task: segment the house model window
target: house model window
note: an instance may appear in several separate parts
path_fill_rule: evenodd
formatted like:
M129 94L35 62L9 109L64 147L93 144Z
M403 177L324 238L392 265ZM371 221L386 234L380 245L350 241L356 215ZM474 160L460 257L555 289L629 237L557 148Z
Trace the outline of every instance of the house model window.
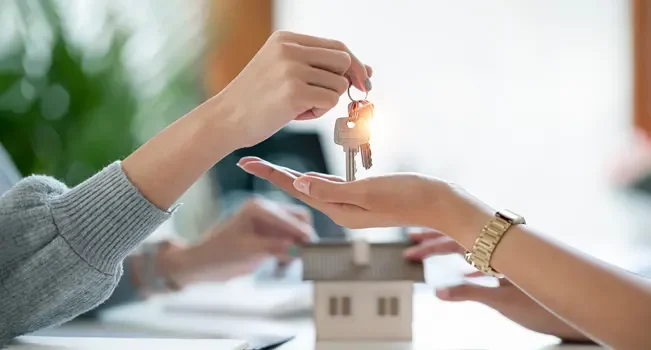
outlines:
M399 316L399 297L389 297L391 298L382 297L378 298L377 311L377 315L381 317L388 316Z
M329 303L328 307L330 316L351 316L351 301L350 297L340 297L330 296L329 299Z
M411 245L405 242L391 243L374 243L359 240L355 241L324 241L306 246L302 251L303 267L303 280L314 282L314 321L318 340L331 340L410 341L412 337L412 310L413 287L415 282L424 282L423 265L403 260L402 251Z

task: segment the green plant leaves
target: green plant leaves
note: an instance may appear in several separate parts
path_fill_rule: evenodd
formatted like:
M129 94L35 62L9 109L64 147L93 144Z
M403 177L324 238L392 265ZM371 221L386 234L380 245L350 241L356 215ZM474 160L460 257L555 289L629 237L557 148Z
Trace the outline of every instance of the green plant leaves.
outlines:
M155 96L138 94L123 62L124 48L132 33L117 25L109 16L108 24L113 34L108 51L100 57L89 58L70 44L53 1L30 2L30 6L19 2L0 2L0 11L5 7L13 5L27 29L29 21L43 21L33 28L48 28L54 37L44 45L49 45L49 51L39 48L40 55L34 55L30 45L35 44L29 32L22 32L22 43L10 54L0 57L0 141L12 157L23 175L38 173L52 175L72 186L78 184L111 162L125 157L147 139L172 121L197 105L198 99L195 75L183 70L167 78L168 84Z

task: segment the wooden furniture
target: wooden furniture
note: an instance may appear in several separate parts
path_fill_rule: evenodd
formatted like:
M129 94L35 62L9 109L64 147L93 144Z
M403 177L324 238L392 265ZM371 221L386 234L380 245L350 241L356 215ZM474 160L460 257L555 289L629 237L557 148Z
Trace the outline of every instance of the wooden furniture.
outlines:
M217 93L227 86L241 71L265 42L272 32L273 8L273 0L211 0L211 9L208 32L210 38L208 50L205 59L205 73L206 79L204 83L207 95L211 96Z
M651 1L645 0L632 0L633 35L634 41L634 122L636 127L644 132L651 137Z

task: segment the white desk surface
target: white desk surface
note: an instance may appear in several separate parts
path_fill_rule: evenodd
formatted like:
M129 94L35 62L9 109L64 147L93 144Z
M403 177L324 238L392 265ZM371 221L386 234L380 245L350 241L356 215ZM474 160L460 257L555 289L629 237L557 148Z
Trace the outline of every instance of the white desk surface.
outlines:
M129 339L107 338L79 338L57 337L42 337L26 336L18 339L15 344L10 345L6 350L113 350L117 349L126 350L141 350L146 349L169 350L246 350L248 344L244 341L232 340L202 339Z
M191 313L183 314L166 312L163 307L166 303L166 298L158 298L147 302L117 308L106 313L101 321L68 324L54 330L69 335L75 332L139 332L152 337L252 339L248 337L283 336L295 336L295 339L279 347L278 350L324 350L407 349L414 350L425 349L429 350L442 349L489 349L548 350L559 349L559 339L529 331L512 322L488 307L472 302L457 303L443 302L435 297L430 290L418 288L414 298L414 340L411 344L331 343L315 343L314 330L310 317L277 318ZM595 346L562 346L563 350L595 349Z

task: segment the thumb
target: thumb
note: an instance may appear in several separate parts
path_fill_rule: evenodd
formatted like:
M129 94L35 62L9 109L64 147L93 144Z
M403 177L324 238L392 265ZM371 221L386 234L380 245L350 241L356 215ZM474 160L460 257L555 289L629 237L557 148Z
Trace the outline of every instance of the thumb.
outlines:
M356 187L353 183L339 182L332 181L321 177L317 177L309 175L305 175L296 179L293 184L296 190L316 200L324 202L357 204L357 200L359 199L359 193Z

